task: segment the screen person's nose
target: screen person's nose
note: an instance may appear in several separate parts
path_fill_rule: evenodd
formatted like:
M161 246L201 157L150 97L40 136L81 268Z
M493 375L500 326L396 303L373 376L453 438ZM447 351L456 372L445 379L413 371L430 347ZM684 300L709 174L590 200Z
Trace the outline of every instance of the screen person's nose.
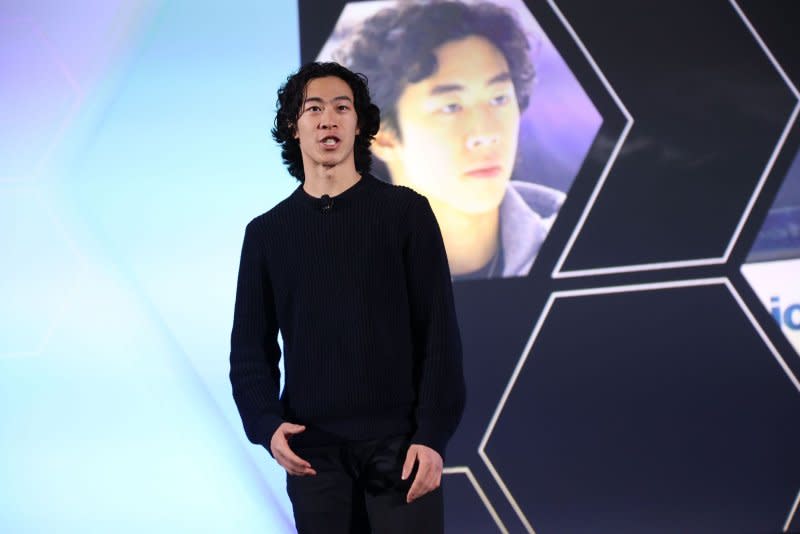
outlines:
M468 136L466 140L466 144L467 148L471 150L487 146L496 145L499 141L499 136L496 134L477 134Z

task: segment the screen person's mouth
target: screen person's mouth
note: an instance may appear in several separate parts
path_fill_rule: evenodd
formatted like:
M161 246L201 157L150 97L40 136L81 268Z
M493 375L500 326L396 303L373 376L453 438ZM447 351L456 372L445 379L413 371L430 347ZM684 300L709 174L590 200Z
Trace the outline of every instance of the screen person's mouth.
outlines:
M500 175L502 171L502 167L499 165L489 165L471 169L465 172L465 176L466 175L470 177L481 178L492 178Z

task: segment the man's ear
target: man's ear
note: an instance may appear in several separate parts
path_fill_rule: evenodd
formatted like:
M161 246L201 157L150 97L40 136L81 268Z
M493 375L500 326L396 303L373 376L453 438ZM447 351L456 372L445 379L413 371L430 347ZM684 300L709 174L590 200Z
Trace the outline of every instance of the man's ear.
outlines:
M380 159L387 163L397 158L400 147L400 141L396 131L391 127L382 124L380 128L375 136L370 148L373 154Z

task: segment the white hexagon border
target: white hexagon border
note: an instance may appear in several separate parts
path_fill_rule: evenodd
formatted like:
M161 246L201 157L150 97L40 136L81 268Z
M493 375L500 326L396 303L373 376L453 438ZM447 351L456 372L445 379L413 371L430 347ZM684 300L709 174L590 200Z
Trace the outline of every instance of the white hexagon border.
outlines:
M750 311L728 278L723 277L613 286L584 289L557 291L552 293L548 299L507 385L478 448L478 453L529 534L535 534L535 530L492 463L486 452L486 447L502 411L543 325L556 299L588 296L593 295L681 288L712 285L724 285L730 292L740 307L795 388L800 394L800 383ZM787 532L800 503L800 490L783 526L783 532Z
M509 534L509 531L500 518L498 514L475 477L471 470L468 466L457 466L453 467L445 467L443 470L443 475L462 474L466 476L497 526L499 530L503 534Z
M718 257L627 265L566 271L562 268L606 180L608 174L633 123L633 119L616 94L584 45L553 0L548 0L549 4L567 29L611 94L617 104L629 120L603 171L581 215L551 273L552 278L571 278L592 275L605 275L631 272L726 264L733 248L752 209L797 118L800 108L800 93L754 28L735 0L729 0L732 7L795 97L797 101L749 200L722 256Z

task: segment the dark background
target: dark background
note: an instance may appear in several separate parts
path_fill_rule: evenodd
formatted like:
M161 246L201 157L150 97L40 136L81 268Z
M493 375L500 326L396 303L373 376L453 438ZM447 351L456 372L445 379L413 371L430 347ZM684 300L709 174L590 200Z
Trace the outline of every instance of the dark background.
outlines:
M456 300L464 345L469 398L464 420L450 446L446 466L454 470L445 479L448 532L678 532L762 533L783 531L800 485L800 393L789 375L800 376L799 358L739 271L797 151L800 135L794 116L798 100L758 41L758 35L793 84L800 83L800 51L796 39L800 10L798 2L654 2L606 1L525 2L602 114L603 125L528 278L457 282ZM302 62L313 60L332 29L345 2L300 0ZM633 119L629 122L574 36L580 40ZM796 513L788 531L800 532L800 518Z

